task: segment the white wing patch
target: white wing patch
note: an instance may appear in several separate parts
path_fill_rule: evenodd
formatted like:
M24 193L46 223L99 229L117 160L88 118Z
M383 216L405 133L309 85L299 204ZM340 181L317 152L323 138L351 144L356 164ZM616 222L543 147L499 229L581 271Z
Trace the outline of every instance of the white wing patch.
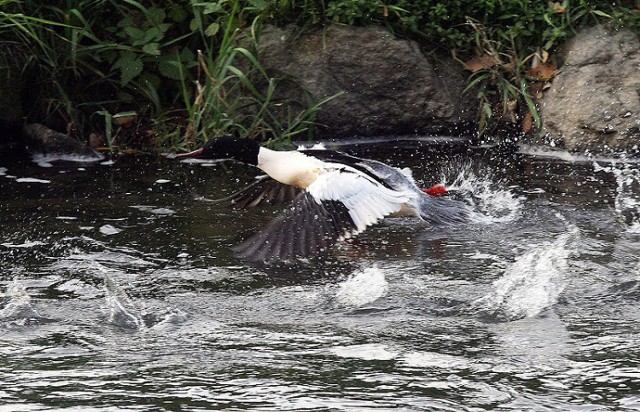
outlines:
M343 203L347 208L356 228L353 234L361 232L386 216L399 211L405 203L416 197L415 193L405 191L401 192L390 189L374 181L369 177L355 169L343 167L339 169L331 170L319 176L312 184L307 187L307 191L313 196L316 202L320 203L324 200L334 200Z
M413 176L412 171L410 168L406 167L398 170L408 178L412 180L413 180Z

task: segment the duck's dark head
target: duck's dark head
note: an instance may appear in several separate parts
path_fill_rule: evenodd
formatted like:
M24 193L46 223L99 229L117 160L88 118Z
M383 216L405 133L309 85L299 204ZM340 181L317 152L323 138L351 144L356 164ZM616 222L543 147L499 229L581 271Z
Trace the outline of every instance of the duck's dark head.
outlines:
M260 147L257 141L246 139L236 139L228 136L225 136L210 140L201 148L194 151L176 156L179 159L188 158L211 159L215 160L220 159L231 159L256 166L258 162L258 155Z

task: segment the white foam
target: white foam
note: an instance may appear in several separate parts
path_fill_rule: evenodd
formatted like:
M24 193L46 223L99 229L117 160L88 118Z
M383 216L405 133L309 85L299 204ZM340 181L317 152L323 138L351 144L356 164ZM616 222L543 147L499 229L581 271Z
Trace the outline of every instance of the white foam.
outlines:
M118 228L114 226L108 224L100 227L99 230L102 234L107 235L113 235L121 232L123 230Z
M461 357L433 352L409 352L402 357L402 361L406 366L418 368L437 368L449 370L460 370L469 368L470 366L469 362L465 359Z
M28 240L21 244L8 243L2 243L1 245L8 248L30 248L36 246L43 245L46 243L39 241L30 241Z
M97 162L103 160L103 156L97 153L94 153L89 155L73 154L68 153L66 154L37 154L32 157L32 161L39 165L38 166L47 168L52 167L52 162L61 161L80 163L90 163Z
M337 356L344 358L354 358L366 360L392 360L398 356L398 352L390 350L386 345L382 344L370 343L372 344L367 344L344 346L338 346L330 348L330 352Z
M190 158L186 158L181 160L180 159L180 163L195 164L199 164L202 166L211 166L226 161L226 159L208 159Z
M628 225L628 230L635 231L640 220L640 170L636 165L632 165L626 162L619 164L614 162L609 166L602 166L597 162L593 162L595 172L603 172L612 174L615 178L617 184L615 202L615 212L618 219Z
M344 281L339 285L339 289L336 294L335 298L338 303L345 306L356 307L362 306L375 301L386 294L388 289L388 284L383 271L376 267L371 267L355 273L348 279Z
M40 183L47 184L52 182L49 180L34 178L26 177L24 178L18 178L17 177L16 182L23 183Z
M499 319L514 320L534 316L556 303L566 284L566 274L568 270L568 259L573 250L573 245L579 229L573 227L568 232L561 235L554 241L533 246L531 250L516 258L515 262L507 268L501 278L497 279L493 284L494 292L476 302L484 306L489 313Z
M627 228L627 232L633 234L640 234L640 222L636 222L638 221L634 222Z
M520 145L518 152L524 154L544 158L552 158L574 163L581 163L597 161L600 162L617 162L624 160L625 162L638 163L640 159L627 158L627 154L623 152L619 157L609 157L588 153L575 153L557 149L547 149L535 146Z
M154 214L161 215L168 215L175 214L175 211L172 210L168 208L162 208L146 205L132 205L134 206L129 206L136 209Z
M5 176L7 171L8 171L8 169L4 167L0 167L0 176Z
M0 320L25 320L30 317L39 316L32 307L30 297L25 287L17 281L13 281L8 286L5 294L0 294L0 296L4 296L9 298L9 300L4 306L0 308Z
M520 217L524 198L516 195L507 188L501 188L498 182L492 181L491 172L483 173L483 177L478 177L471 169L469 165L458 169L457 175L451 184L445 184L449 191L460 191L464 196L464 200L472 206L471 220L475 222L488 224L513 221ZM448 180L446 176L443 180Z
M101 296L101 291L97 288L80 280L76 279L72 279L57 286L56 289L63 292L70 292L76 294L81 299L92 299Z

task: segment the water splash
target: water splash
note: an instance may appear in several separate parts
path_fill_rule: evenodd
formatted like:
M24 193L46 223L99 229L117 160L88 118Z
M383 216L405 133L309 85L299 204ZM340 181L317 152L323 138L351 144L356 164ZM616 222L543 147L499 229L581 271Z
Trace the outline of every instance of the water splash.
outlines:
M475 302L489 318L502 321L511 321L519 319L532 317L555 304L566 286L566 274L568 270L568 259L574 250L576 241L579 234L577 227L571 226L569 230L551 242L546 242L536 246L516 259L505 271L502 277L496 280L493 285L493 292Z
M7 248L25 248L23 249L30 248L37 246L46 245L46 243L41 241L33 241L26 239L23 243L19 244L15 244L10 242L7 242L0 244L1 245Z
M46 168L53 167L52 163L60 161L79 163L84 164L97 162L102 160L105 158L100 154L93 152L94 153L84 154L61 153L43 154L37 154L32 157L32 161L41 167Z
M109 311L108 322L114 325L125 329L136 330L144 330L146 327L142 318L139 314L136 314L135 306L133 302L129 297L117 284L111 275L102 267L104 275L105 283L105 300Z
M335 296L336 301L342 305L352 307L359 307L375 301L386 294L388 289L388 283L385 277L385 273L377 267L370 267L358 272L357 272L340 284L339 289Z
M387 345L375 343L370 343L368 344L364 344L344 346L336 346L331 348L330 352L336 356L344 358L353 358L367 360L391 360L396 358L399 354L398 350L390 349Z
M11 321L15 323L24 324L28 322L31 319L40 317L31 304L31 299L25 287L17 281L13 281L8 285L6 293L0 295L0 321Z
M444 175L443 180L452 182L444 185L453 193L457 192L462 198L462 200L470 204L472 208L472 220L478 223L497 223L514 221L520 216L523 205L524 198L516 195L507 188L500 187L502 183L492 178L492 173L488 171L483 172L481 176L472 170L471 165L467 165L460 168L456 169L457 174L453 178ZM449 174L445 171L445 175Z
M640 232L640 170L637 166L627 163L617 166L614 161L611 166L602 166L597 162L593 162L595 172L603 172L612 174L615 178L617 183L615 201L614 201L616 217L621 222L627 225L629 231L636 233Z

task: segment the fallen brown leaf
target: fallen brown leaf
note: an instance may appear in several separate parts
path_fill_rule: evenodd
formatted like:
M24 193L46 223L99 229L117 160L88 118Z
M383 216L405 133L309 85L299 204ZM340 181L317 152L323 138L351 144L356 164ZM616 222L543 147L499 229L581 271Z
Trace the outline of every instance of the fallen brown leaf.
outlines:
M501 64L501 62L494 56L487 54L482 54L484 55L475 56L463 63L467 69L474 73L480 70L489 69L493 67Z
M554 13L565 13L566 11L566 9L561 3L557 2L548 2L548 7L553 10L551 11Z
M536 78L536 81L545 81L549 80L553 78L557 72L557 66L552 63L540 63L531 69L530 68L528 75L531 77Z
M132 126L135 119L136 119L136 115L129 115L125 116L114 116L113 119L116 124L124 128L128 128Z
M524 117L522 123L522 129L524 133L531 133L531 132L533 128L533 117L531 112L527 112L527 113Z
M550 86L550 80L557 74L557 66L552 63L540 63L528 71L528 75L533 79L529 83L529 92L534 99L540 99L544 90L548 89Z

